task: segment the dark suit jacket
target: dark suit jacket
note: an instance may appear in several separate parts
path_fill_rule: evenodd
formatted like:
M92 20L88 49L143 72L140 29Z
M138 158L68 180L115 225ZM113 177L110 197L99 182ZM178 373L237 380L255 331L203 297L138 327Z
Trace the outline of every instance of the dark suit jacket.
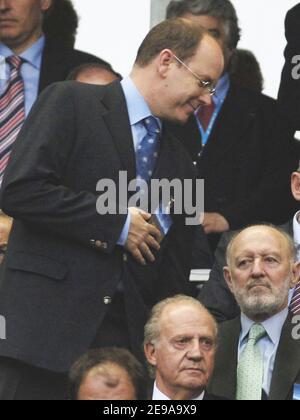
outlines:
M285 24L287 44L285 51L285 64L283 69L281 83L278 96L280 108L282 115L287 121L290 126L295 131L300 129L300 115L299 111L300 103L300 78L299 58L294 63L292 59L296 56L300 57L300 31L299 27L300 13L300 3L299 3L287 13ZM293 72L295 72L296 79L293 76Z
M181 292L188 293L190 243L194 229L185 225L185 216L176 216L171 230L163 243L155 264L150 264L146 267L139 266L117 244L127 216L123 214L100 216L96 211L97 194L96 187L99 180L109 178L119 185L119 171L128 170L128 182L136 177L135 154L125 98L119 82L106 87L91 86L74 82L66 82L51 86L39 97L18 138L8 166L3 184L2 195L3 210L15 219L9 243L9 250L1 268L0 285L0 314L6 317L8 328L8 339L0 342L0 355L13 358L51 370L65 372L75 360L87 350L93 341L106 313L109 301L106 297L113 297L118 285L122 280L128 312L136 338L141 347L144 323L148 314L147 309L162 298ZM160 179L195 179L195 172L190 158L177 140L164 133L161 144L159 161L153 177Z
M295 203L290 191L290 180L291 172L297 168L298 161L293 138L289 132L279 124L276 102L266 96L232 85L218 117L210 138L200 158L198 155L202 148L201 137L194 115L186 126L172 126L173 132L184 144L198 168L198 177L205 180L205 212L218 212L226 218L230 225L231 231L259 221L264 221L277 224L282 224L291 217L295 210Z
M236 318L240 313L240 309L233 295L229 289L223 275L223 268L227 265L226 260L226 251L230 241L236 232L228 232L223 235L216 251L215 256L215 261L210 276L209 280L203 287L198 297L199 299L213 315L219 323ZM280 227L292 237L293 237L293 220Z
M240 318L236 318L221 325L220 327L219 344L216 359L215 371L208 392L212 392L230 399L235 399L236 394L237 380L238 348L239 338L241 329ZM292 322L292 318L290 314L283 328L281 338L276 357L270 391L269 400L292 400L294 385L300 382L300 340L293 340L292 331L295 326Z

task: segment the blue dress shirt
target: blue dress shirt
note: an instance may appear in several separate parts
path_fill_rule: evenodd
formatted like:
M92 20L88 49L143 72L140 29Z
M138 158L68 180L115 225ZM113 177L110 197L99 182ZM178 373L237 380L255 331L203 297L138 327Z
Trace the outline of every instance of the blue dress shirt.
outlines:
M267 335L259 341L257 345L263 357L264 370L263 389L267 395L269 395L277 351L282 333L282 330L288 316L288 307L278 314L267 320L261 323L266 331ZM251 329L255 322L251 320L242 313L241 318L242 331L240 336L238 356L239 360L247 344L248 336Z
M148 117L153 115L147 103L144 98L138 90L131 78L128 76L121 81L121 85L125 96L133 139L135 152L136 151L140 143L147 134L147 131L142 121ZM128 235L130 226L131 219L128 213L127 219L120 237L118 243L118 245L124 246L127 240ZM157 119L160 129L162 126L161 120Z
M33 105L37 98L38 94L42 56L45 44L45 37L41 36L32 46L25 51L18 55L26 61L21 68L21 74L23 78L24 82L25 94L25 113L27 117ZM10 69L8 64L6 64L5 74L5 78L0 80L0 95L4 92L7 85L10 75ZM15 55L15 53L5 45L2 43L0 43L0 56L6 58Z

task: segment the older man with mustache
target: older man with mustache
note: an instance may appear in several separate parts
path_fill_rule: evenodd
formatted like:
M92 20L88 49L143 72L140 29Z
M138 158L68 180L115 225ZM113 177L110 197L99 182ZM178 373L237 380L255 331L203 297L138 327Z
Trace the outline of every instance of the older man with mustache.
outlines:
M258 225L246 229L236 235L229 244L227 251L227 262L228 266L224 268L224 275L228 286L234 295L241 309L241 317L225 323L221 325L219 349L216 358L216 368L211 384L211 391L228 398L236 398L240 400L287 400L292 399L294 391L300 382L300 342L293 334L294 320L289 312L288 306L290 289L294 288L299 278L299 263L295 263L296 257L293 241L286 233L275 227L263 225Z

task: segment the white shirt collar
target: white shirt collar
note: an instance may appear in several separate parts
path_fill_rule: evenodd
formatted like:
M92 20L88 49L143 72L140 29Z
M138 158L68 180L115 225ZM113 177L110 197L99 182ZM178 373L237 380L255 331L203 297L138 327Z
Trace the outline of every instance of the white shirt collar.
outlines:
M298 211L294 217L293 222L293 226L294 242L296 247L298 248L300 245L300 225L298 221L298 217L300 214L300 210L299 213Z
M155 401L167 401L171 399L165 395L158 389L157 384L155 381L153 392L152 400ZM193 400L194 401L199 401L203 400L205 395L205 391L203 391L201 395Z
M261 324L265 329L267 333L268 337L273 343L274 345L278 345L280 341L282 330L288 316L288 308L285 308L284 310L274 316L263 322ZM245 340L255 322L249 319L246 315L242 314L241 317L242 330L241 337L241 344Z

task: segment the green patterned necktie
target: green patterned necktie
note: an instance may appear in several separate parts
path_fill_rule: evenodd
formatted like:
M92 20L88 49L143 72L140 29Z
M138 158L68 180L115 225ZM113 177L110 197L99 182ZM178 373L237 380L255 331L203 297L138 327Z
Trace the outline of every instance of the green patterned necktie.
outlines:
M247 345L240 358L237 371L237 400L261 400L262 396L262 390L264 370L262 353L261 354L257 344L267 334L264 328L261 324L254 324L250 330Z

